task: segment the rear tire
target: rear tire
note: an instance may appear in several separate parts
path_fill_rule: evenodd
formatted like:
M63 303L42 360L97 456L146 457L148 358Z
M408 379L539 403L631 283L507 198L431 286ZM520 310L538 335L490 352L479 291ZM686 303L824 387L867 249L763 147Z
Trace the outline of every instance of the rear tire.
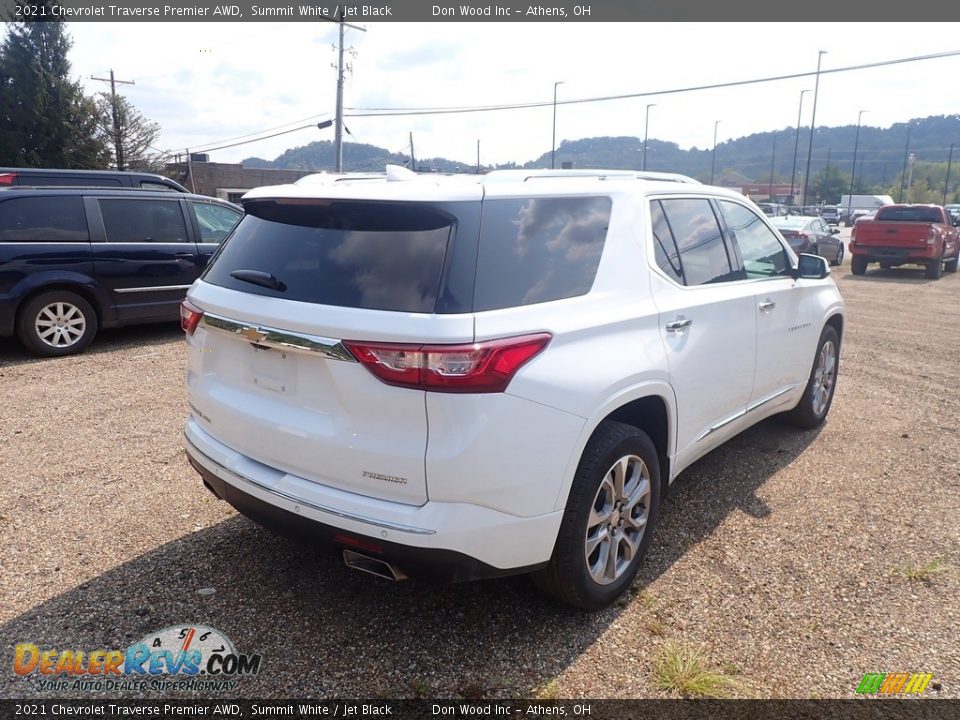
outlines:
M953 259L945 263L944 268L945 272L950 273L956 273L958 268L958 264L960 264L960 247L953 258Z
M584 610L597 610L610 604L630 586L638 571L651 539L659 508L661 485L659 459L655 446L646 433L632 426L606 420L596 430L586 446L574 479L552 557L548 566L533 575L534 582L543 592L562 602Z
M92 306L83 297L68 291L55 290L39 294L22 307L18 314L16 326L18 337L29 350L44 357L59 357L82 352L92 341L98 329L98 318Z
M790 424L805 429L814 429L824 422L832 404L838 375L840 342L836 330L828 324L822 331L815 355L812 369L804 393L796 407L783 415L783 419Z
M932 261L926 262L925 277L928 279L939 279L941 276L941 270L943 266L943 258L942 255L939 259Z
M864 275L867 269L868 261L866 257L861 255L851 255L851 270L854 275Z
M844 256L844 246L842 242L840 242L836 255L834 259L831 263L831 265L836 266L841 266Z

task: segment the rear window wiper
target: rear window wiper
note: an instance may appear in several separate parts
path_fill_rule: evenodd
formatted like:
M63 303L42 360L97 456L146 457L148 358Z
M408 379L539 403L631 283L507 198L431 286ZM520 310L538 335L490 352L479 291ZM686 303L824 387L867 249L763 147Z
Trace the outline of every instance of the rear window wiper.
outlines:
M231 277L243 281L258 285L281 292L286 291L286 285L272 274L266 272L254 270L241 269L230 272Z

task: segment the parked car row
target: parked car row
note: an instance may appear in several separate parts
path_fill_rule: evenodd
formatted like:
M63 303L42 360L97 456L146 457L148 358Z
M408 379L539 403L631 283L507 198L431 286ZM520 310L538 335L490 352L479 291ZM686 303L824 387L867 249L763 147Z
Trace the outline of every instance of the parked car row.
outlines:
M42 356L60 356L81 351L90 344L99 328L176 319L187 288L195 281L218 246L241 217L243 208L224 201L186 192L178 186L160 190L140 189L156 182L135 173L101 173L91 178L89 173L77 172L66 177L92 182L118 181L120 190L97 187L29 187L16 183L0 184L0 337L16 334L27 348ZM32 173L16 170L18 182ZM54 182L52 170L44 177Z

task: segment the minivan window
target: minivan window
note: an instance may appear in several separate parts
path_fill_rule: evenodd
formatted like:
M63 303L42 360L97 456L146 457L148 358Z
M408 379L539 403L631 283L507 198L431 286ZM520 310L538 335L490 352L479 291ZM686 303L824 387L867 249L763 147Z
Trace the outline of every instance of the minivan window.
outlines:
M151 181L141 181L140 184L141 189L154 190L172 191L176 192L175 188L161 182Z
M722 234L709 200L702 198L662 199L661 204L679 251L686 285L691 286L727 281L737 279L732 271Z
M312 303L380 310L433 313L448 244L456 226L455 216L431 205L387 202L273 200L248 202L243 218L202 276L207 282L239 291ZM250 269L276 278L273 288L235 278L231 272Z
M0 203L0 242L89 242L89 237L86 219L81 197L42 196L33 198L16 198Z
M188 205L197 222L200 232L200 242L207 243L220 243L230 230L234 227L241 216L241 213L230 208L210 203L200 203L190 201Z
M188 238L183 213L178 200L124 199L101 199L99 203L108 242L137 242L174 243L187 242Z
M593 284L602 252L611 215L612 201L608 196L501 199L484 201L477 269L474 310L481 311L534 304L586 294Z

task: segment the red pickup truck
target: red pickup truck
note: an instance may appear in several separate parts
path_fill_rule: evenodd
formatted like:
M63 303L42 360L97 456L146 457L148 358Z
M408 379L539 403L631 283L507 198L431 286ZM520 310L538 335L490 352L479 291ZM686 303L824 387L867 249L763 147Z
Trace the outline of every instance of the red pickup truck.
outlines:
M881 207L872 220L861 219L854 224L849 244L852 271L854 275L864 275L870 262L879 262L882 269L907 264L919 264L925 266L927 278L936 279L941 276L941 269L951 273L957 271L960 254L960 221L955 221L943 207L938 205L900 204Z

